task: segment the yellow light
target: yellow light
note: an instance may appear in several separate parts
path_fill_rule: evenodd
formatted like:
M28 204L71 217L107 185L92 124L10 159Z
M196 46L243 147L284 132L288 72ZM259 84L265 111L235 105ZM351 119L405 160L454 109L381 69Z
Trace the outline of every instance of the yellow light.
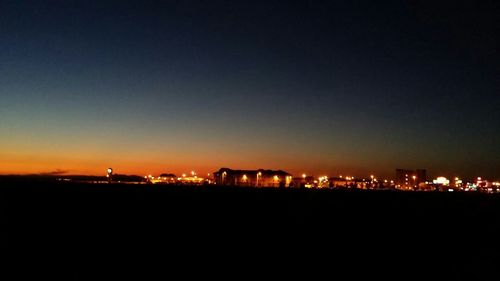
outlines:
M258 176L261 176L263 174L260 172L258 172Z
M306 177L306 174L302 174L302 176L305 180Z
M243 181L246 181L247 180L247 176L244 174L242 177Z
M182 177L186 177L186 174L182 174Z

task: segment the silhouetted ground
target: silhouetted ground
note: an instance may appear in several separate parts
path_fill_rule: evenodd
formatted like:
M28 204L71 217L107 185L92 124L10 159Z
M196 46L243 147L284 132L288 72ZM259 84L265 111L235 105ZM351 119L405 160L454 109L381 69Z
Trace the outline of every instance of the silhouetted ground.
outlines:
M11 278L7 280L23 280L27 276L44 276L61 277L67 280L90 280L100 277L117 280L127 277L137 280L143 280L153 276L173 277L174 273L181 273L184 277L193 276L239 279L246 276L261 279L295 277L309 279L325 275L327 279L380 278L393 278L403 280L414 277L447 280L473 280L490 279L498 273L500 206L500 197L496 195L471 193L396 192L392 191L251 189L212 186L208 187L129 185L91 185L6 177L0 179L0 199L1 247L9 258L18 279Z

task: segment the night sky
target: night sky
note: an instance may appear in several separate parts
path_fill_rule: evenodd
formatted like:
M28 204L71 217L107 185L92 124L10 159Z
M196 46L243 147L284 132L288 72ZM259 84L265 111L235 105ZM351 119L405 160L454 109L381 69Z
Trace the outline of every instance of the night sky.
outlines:
M390 177L396 168L426 168L431 175L500 177L500 116L499 1L337 1L254 1L0 1L0 173L43 173L102 174L111 166L117 173L138 174L197 171L206 174L222 167L248 169L265 168L286 170L295 174L367 176L371 173Z

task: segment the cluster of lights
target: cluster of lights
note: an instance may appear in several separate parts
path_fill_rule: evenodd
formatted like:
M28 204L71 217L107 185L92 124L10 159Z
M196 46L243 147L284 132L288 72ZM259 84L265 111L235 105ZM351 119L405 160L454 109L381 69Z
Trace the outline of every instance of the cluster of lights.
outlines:
M319 181L321 182L328 181L328 177L326 176L321 176L323 177L319 177Z
M464 183L463 180L458 177L454 177L452 181L447 179L446 177L440 176L435 179L431 182L424 182L427 184L433 184L447 187L452 183L454 187L464 191L474 191L481 187L484 190L490 192L500 192L500 182L490 182L485 180L481 177L477 177L475 182ZM191 171L189 178L185 173L180 177L176 179L183 182L199 182L204 179L198 177L195 171ZM324 187L326 183L329 183L329 179L327 175L321 176L316 180L313 180L315 186ZM155 177L150 174L143 177L151 182L156 182L167 181L168 177ZM405 174L405 179L407 186L410 178L415 184L418 176ZM356 179L351 176L344 176L340 175L340 178L346 181L353 181ZM384 186L388 184L395 185L393 180L384 179L383 184ZM249 178L245 173L241 177L241 182L248 182ZM377 178L372 174L370 177L372 183L378 182ZM279 182L280 178L277 174L272 177L274 182ZM110 178L113 172L110 167L107 171L107 177ZM256 179L258 183L263 174L259 171ZM286 182L288 183L292 181L292 176L286 176ZM306 180L307 176L304 172L301 176L303 180ZM222 174L223 179L228 174L225 170ZM450 192L455 191L452 187L444 190L446 190ZM210 173L208 173L206 178L210 178ZM308 187L313 187L310 183ZM364 178L362 182L366 182Z
M433 181L434 184L439 185L448 186L450 181L445 177L441 177L443 176L439 177L438 177L434 180Z

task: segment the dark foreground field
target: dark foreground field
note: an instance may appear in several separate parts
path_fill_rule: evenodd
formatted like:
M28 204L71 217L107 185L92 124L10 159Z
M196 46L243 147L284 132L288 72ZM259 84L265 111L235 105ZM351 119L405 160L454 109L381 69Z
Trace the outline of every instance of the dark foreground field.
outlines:
M91 185L45 181L1 179L0 184L0 228L1 247L10 262L5 264L16 276L5 280L24 280L28 276L89 280L102 277L118 281L126 277L136 280L152 279L161 280L174 275L239 279L247 276L262 279L296 277L307 280L316 277L345 280L360 277L367 279L392 278L403 280L413 277L446 280L462 280L498 279L500 230L500 197L495 195L466 193L416 193L385 191L296 190L224 188L220 187L193 187L114 185Z

